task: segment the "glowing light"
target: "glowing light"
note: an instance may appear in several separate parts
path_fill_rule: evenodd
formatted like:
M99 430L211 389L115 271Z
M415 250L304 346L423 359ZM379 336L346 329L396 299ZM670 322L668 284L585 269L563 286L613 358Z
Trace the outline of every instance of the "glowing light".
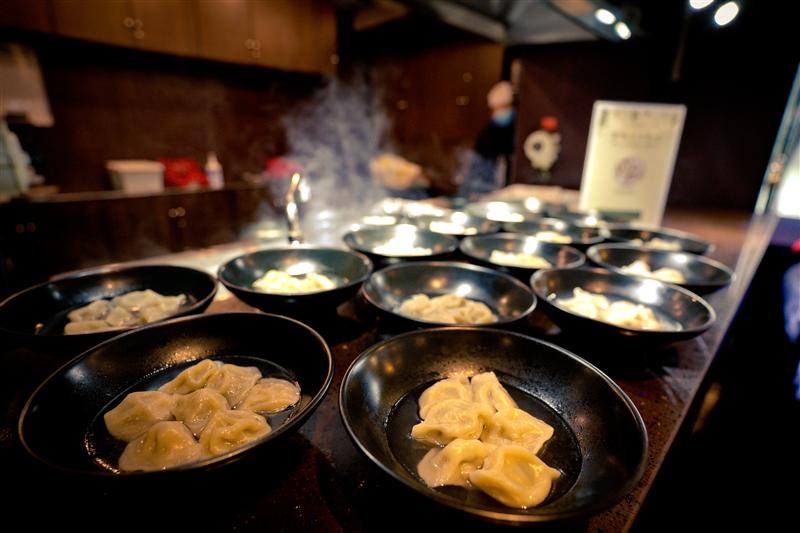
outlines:
M610 11L606 9L601 8L596 10L595 15L596 19L603 24L610 25L614 23L617 19L615 15Z
M524 204L525 209L532 212L538 212L541 208L541 204L540 200L534 197L530 197L525 199Z
M640 286L635 291L638 301L645 304L653 305L659 303L659 292L660 282L652 280L644 280Z
M468 220L468 216L466 213L460 212L454 212L451 217L451 221L455 224L465 224Z
M297 263L286 268L287 273L292 276L299 276L307 274L315 270L315 266L312 262L304 262Z
M614 25L614 29L617 34L621 39L626 40L630 38L632 34L629 28L624 22L620 21Z
M689 5L692 9L697 10L701 10L707 7L713 3L713 0L689 0Z
M740 9L736 2L731 1L724 4L717 9L714 15L714 21L719 26L723 26L728 24L734 20L738 14Z
M459 285L458 286L455 291L455 294L462 297L466 297L472 290L472 286L467 283L463 283Z

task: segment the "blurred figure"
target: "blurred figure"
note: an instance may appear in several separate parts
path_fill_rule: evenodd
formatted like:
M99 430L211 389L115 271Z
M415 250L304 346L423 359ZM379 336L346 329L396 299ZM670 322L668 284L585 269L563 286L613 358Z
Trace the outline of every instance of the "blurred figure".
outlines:
M514 109L513 87L509 81L500 81L491 88L487 95L487 104L491 111L491 122L481 131L476 142L473 155L459 191L461 195L468 197L490 192L507 185L509 180L511 157L514 150L514 136L516 113Z

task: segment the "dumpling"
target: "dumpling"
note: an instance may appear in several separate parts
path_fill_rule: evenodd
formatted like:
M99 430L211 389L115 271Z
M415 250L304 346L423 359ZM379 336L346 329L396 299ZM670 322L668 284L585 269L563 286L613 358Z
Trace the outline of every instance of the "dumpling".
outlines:
M185 303L185 295L171 296L161 296L160 294L158 299L149 301L141 308L140 313L142 319L145 323L149 323L166 318L176 313L181 305Z
M119 462L119 468L124 471L133 471L138 470L149 471L160 470L188 463L203 458L203 453L202 449L189 430L182 422L174 421L168 421L155 424L141 437L129 443L121 455Z
M433 405L447 399L458 399L466 401L472 401L472 391L467 377L451 377L437 382L425 390L419 398L419 410L420 418L425 419L428 412Z
M177 396L172 412L176 420L183 422L192 432L195 435L199 435L208 422L212 415L217 411L229 410L229 406L227 400L217 391L210 389L199 389L187 395L183 395Z
M105 320L87 320L79 322L70 322L65 325L64 332L66 335L81 334L95 332L106 331L112 329L114 329L106 323Z
M176 400L172 395L157 391L141 391L130 393L113 409L104 414L104 420L109 433L119 439L128 442L132 441L144 433L152 426L158 422L172 420L172 409Z
M74 310L68 313L67 317L71 322L75 322L95 320L100 320L105 317L109 310L109 302L102 299L94 301L87 305Z
M160 387L159 391L175 394L187 394L204 387L211 376L224 365L220 362L208 359L204 359L198 363L184 370L174 379Z
M418 465L418 473L428 486L433 487L452 485L468 487L469 483L469 474L482 466L484 460L493 448L477 440L455 439L443 448L436 448L429 451Z
M496 448L488 455L484 461L482 469L473 471L469 475L470 482L490 496L508 506L524 509L538 505L547 497L550 492L553 481L560 476L560 472L548 466L529 450L521 446L507 445Z
M553 427L524 411L516 408L501 409L487 420L481 437L482 441L497 446L511 444L523 446L533 453L538 453L544 443L552 437L554 431Z
M200 444L205 452L212 456L223 454L269 433L271 429L264 417L250 411L229 410L214 412L200 436Z
M300 387L295 383L286 380L273 378L263 378L248 391L238 408L236 409L272 413L276 413L285 409L295 404L300 400L301 394Z
M485 405L491 408L495 411L508 408L515 408L518 406L506 390L499 382L494 372L485 372L471 377L471 385L474 401Z
M132 312L138 312L144 307L158 301L162 296L149 288L141 291L132 291L122 295L115 297L110 301L113 306L121 306Z
M224 364L215 371L208 379L206 386L219 392L227 399L230 406L235 407L240 403L247 393L261 377L261 373L257 367L246 367L230 364Z
M467 439L478 439L482 432L485 420L491 416L492 412L486 406L472 402L455 399L449 399L435 404L427 411L427 415L424 421L413 426L411 432L412 438L434 445L445 445L458 438Z
M114 327L122 327L134 324L138 321L132 314L122 307L113 307L106 316L105 320L108 325Z

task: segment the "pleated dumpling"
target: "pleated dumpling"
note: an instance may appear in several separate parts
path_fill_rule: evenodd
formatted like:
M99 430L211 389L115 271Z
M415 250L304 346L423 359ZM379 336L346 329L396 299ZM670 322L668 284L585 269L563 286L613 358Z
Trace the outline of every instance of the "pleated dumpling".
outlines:
M187 301L185 295L171 296L163 296L159 295L159 299L150 301L147 305L141 308L140 313L142 318L145 323L149 323L166 318L176 313L182 305Z
M227 399L215 390L203 388L186 395L177 396L173 410L173 414L176 420L183 422L191 431L195 435L199 435L213 414L218 411L229 410Z
M469 483L469 474L482 466L485 459L493 448L478 440L455 439L443 448L434 448L427 453L418 465L418 473L428 486L433 487L451 485L467 487Z
M70 322L76 322L96 320L101 320L108 314L110 305L107 300L100 299L94 301L87 305L69 312L67 316Z
M160 391L175 394L187 394L204 387L213 374L223 366L221 362L215 361L209 359L205 359L184 370L176 378L158 388Z
M420 418L425 419L430 408L437 403L449 399L457 399L467 401L472 401L472 391L467 377L451 377L439 381L427 388L420 396L418 401Z
M189 430L182 422L174 421L165 421L153 425L147 432L128 444L121 456L119 462L119 468L124 471L134 471L138 470L149 471L160 470L185 464L203 458L202 449Z
M86 321L72 322L67 323L64 328L64 334L69 335L80 334L105 331L113 329L105 320L84 320Z
M235 407L240 403L247 393L261 377L261 373L259 369L255 367L246 367L230 364L224 364L214 373L209 378L205 387L218 391L227 399L230 406Z
M200 444L206 453L211 456L223 454L269 433L271 429L264 417L250 411L229 410L225 411L218 411L213 414L200 435Z
M520 409L513 408L499 410L487 420L481 438L484 442L497 446L511 444L523 446L534 454L538 453L544 443L552 437L554 430L550 425Z
M277 413L295 404L300 400L301 394L300 388L297 383L282 379L272 378L263 378L249 390L240 404L236 409L270 413Z
M150 289L147 289L139 291L132 291L116 297L111 300L111 305L122 307L134 312L138 312L143 308L154 303L157 303L162 296L156 292Z
M491 410L481 404L455 399L449 399L435 404L427 411L427 415L424 421L413 426L411 432L412 438L434 445L445 445L458 438L467 439L478 439L483 429L485 420L492 415Z
M549 494L554 480L560 476L560 472L548 466L529 450L521 446L511 445L496 447L485 459L482 469L471 472L469 478L471 483L495 499L510 507L526 509L540 504Z
M518 406L506 390L499 382L494 372L485 372L471 377L471 385L474 401L485 405L491 408L495 411L508 408L515 408Z
M109 433L119 439L128 442L132 441L144 433L152 426L158 422L172 420L172 411L175 401L175 397L167 393L156 391L142 391L129 393L115 408L105 413L104 420Z

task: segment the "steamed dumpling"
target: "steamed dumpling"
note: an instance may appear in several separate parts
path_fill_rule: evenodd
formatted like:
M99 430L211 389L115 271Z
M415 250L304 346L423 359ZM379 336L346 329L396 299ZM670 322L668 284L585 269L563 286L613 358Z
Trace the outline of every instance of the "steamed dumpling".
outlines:
M467 377L451 377L437 382L425 390L419 398L419 412L420 418L425 419L428 412L432 406L445 400L450 399L458 399L468 401L472 401L472 391Z
M150 289L138 291L132 291L122 295L115 297L111 300L111 305L125 308L130 311L136 312L145 307L158 301L162 296L156 292Z
M261 377L261 373L259 369L255 367L246 367L230 364L224 364L209 377L206 386L219 392L227 399L230 406L235 407L240 403L247 393Z
M550 467L529 450L521 446L507 445L496 448L488 455L484 461L482 469L473 471L469 475L470 482L489 495L507 506L524 509L535 506L542 502L550 492L553 481L560 476L560 472Z
M468 487L469 483L469 474L481 467L492 448L478 440L455 439L443 448L435 448L429 451L418 465L418 473L429 487L452 485Z
M142 318L145 323L149 323L166 318L176 313L181 305L185 303L186 299L184 295L172 296L159 296L158 300L150 300L145 306L141 308L140 313Z
M297 403L300 399L300 387L295 383L286 380L274 378L263 378L248 391L238 408L236 409L270 413L276 413L285 409Z
M188 463L199 459L203 457L202 449L189 430L182 422L174 421L165 421L153 425L147 432L128 444L121 456L119 462L119 469L126 471L143 470L148 471L160 470Z
M473 394L473 400L489 407L495 411L508 408L515 408L518 406L506 390L499 382L494 372L485 372L471 377L471 386Z
M173 410L173 414L176 419L184 423L191 431L195 435L199 435L213 414L218 411L228 410L229 406L227 400L217 391L210 389L199 389L189 394L177 396Z
M520 409L515 408L501 409L486 421L481 440L489 444L497 446L511 444L523 446L533 453L538 453L544 443L552 437L554 430L550 425Z
M467 439L478 439L483 429L485 420L491 416L492 412L485 406L472 402L455 399L449 399L435 404L427 411L427 415L424 421L413 426L411 432L412 438L434 445L445 445L458 438Z
M132 441L144 433L152 426L158 422L172 420L172 409L176 400L172 395L157 391L142 391L129 393L115 408L105 413L104 420L109 433L119 439L128 442Z
M113 307L106 316L105 320L108 325L114 327L122 327L134 324L137 320L132 314L122 307Z
M213 374L222 367L222 363L208 359L204 359L198 363L184 370L176 378L158 388L160 391L175 394L187 394L204 387Z
M105 320L88 320L84 321L67 323L64 328L64 332L66 335L81 334L95 332L105 331L113 329Z
M100 300L96 300L87 305L69 312L67 316L70 322L90 321L103 319L107 314L109 310L109 302L101 299Z
M223 454L269 433L271 429L264 417L250 411L229 410L214 412L200 436L200 445L207 454L213 456Z

